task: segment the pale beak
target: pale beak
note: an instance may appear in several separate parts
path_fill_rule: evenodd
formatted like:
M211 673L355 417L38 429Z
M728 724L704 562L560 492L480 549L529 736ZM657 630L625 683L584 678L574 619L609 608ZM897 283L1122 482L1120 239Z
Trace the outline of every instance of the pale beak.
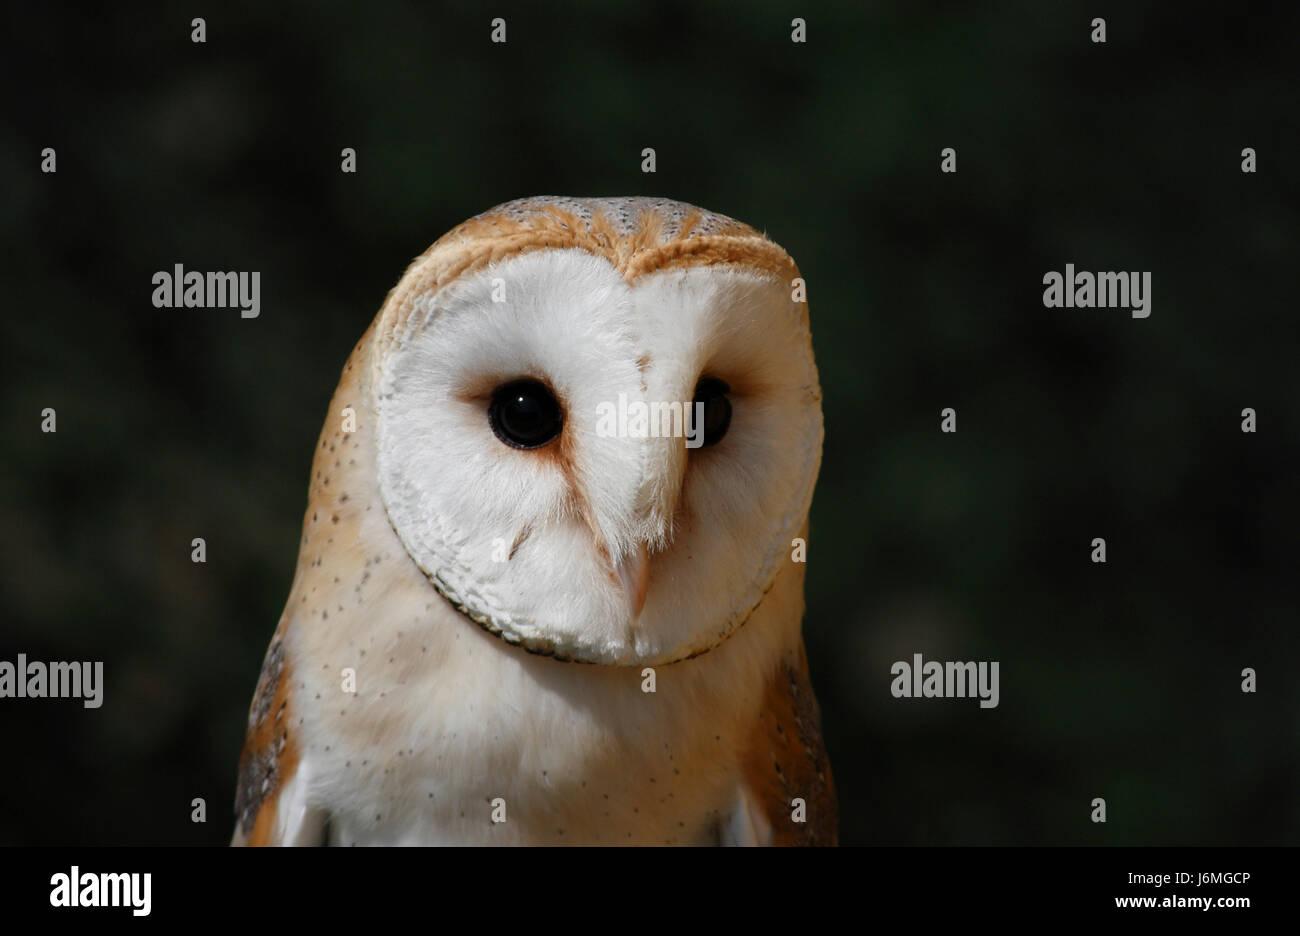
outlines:
M637 620L645 603L649 579L650 557L648 546L643 543L634 551L627 554L619 564L617 571L619 579L627 596L632 620Z

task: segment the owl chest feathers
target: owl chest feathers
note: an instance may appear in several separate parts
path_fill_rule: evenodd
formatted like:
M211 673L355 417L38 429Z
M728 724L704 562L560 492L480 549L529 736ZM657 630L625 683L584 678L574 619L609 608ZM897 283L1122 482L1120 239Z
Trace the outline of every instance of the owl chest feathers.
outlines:
M797 636L800 582L778 583L751 620L723 645L695 659L649 669L566 663L527 653L476 627L430 590L403 554L363 560L365 587L383 595L383 614L334 612L337 626L327 627L309 612L285 630L286 656L294 662L289 719L296 731L300 775L286 800L302 800L326 826L322 836L337 844L473 844L533 842L688 843L719 841L728 835L763 699L760 690L774 661Z

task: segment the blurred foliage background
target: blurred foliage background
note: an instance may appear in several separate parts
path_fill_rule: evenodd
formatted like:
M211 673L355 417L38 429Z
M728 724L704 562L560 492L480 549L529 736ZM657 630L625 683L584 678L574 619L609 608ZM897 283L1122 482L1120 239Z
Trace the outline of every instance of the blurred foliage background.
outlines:
M230 835L236 761L258 668L292 579L312 448L343 361L409 260L456 222L502 201L527 194L655 194L692 202L753 223L791 251L807 279L828 431L812 521L806 637L849 844L1300 843L1300 639L1297 635L1297 263L1300 150L1295 62L1300 14L1293 3L1222 4L1213 14L1172 3L762 3L662 2L639 9L591 0L568 5L244 2L74 12L54 4L9 5L3 15L5 86L0 145L4 347L0 659L106 660L106 705L0 700L0 841L11 843L223 843ZM1001 705L892 699L889 666L917 651L932 659L1001 661ZM1138 322L1121 310L1045 310L1040 278L1070 261L1080 269L1153 271L1152 317ZM151 275L178 262L192 269L262 271L262 312L153 309ZM192 16L207 15L207 44L190 43ZM491 17L507 18L508 43L489 43ZM1109 563L1088 561L1093 536L1108 539ZM341 148L357 148L359 173L339 172ZM1259 173L1240 173L1242 147L1258 149ZM958 434L939 433L939 411L957 409ZM1239 691L1244 666L1259 669L1259 693ZM1092 797L1107 798L1109 822L1089 822ZM940 174L939 151L955 147L959 172ZM1108 18L1107 44L1089 41L1093 16ZM42 408L57 408L58 434L39 432ZM57 149L58 174L40 174L39 152ZM792 17L807 18L808 43L790 42ZM208 563L190 563L194 536L208 539ZM1245 406L1259 411L1258 434L1239 431ZM189 821L194 796L208 800L207 824ZM657 174L639 171L644 146L657 149Z

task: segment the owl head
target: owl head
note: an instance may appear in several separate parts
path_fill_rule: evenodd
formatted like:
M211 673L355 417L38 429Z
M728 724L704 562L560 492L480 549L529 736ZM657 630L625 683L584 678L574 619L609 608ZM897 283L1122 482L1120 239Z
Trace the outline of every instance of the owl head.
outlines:
M705 653L742 626L777 576L804 528L820 460L823 431L819 387L797 267L782 249L743 223L678 202L642 198L528 198L501 205L454 228L414 262L387 298L371 330L370 372L378 489L394 533L433 586L468 619L512 644L561 659L607 665L662 664Z

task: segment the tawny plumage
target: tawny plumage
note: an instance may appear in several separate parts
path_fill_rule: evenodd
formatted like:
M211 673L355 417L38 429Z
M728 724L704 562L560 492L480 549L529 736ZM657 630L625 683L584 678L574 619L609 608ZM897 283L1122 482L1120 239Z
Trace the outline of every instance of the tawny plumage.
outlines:
M733 219L665 200L537 198L506 203L453 229L412 263L345 365L315 453L297 572L255 694L238 775L236 844L834 843L837 806L800 633L807 514L822 450L820 396L799 272L782 248ZM661 434L639 433L636 419L608 421L618 407L634 412L662 414ZM667 419L674 402L685 420Z

